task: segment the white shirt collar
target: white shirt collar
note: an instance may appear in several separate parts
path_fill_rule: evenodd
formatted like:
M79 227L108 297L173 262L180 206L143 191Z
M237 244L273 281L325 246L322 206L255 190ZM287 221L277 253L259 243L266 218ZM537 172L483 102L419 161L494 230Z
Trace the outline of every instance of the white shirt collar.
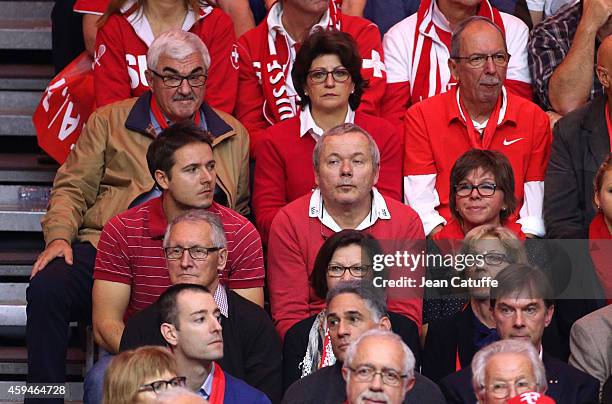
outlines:
M450 26L450 24L446 17L439 8L437 4L437 1L434 0L432 17L433 21L436 26L437 27L443 30L448 32L452 32L452 30Z
M502 103L499 114L498 119L497 125L501 124L504 118L507 107L507 96L505 86L502 86ZM467 121L461 107L460 98L460 87L458 87L456 93L456 100L459 112L464 121ZM481 124L477 123L472 120L475 128L476 129L481 132L486 128L486 124L488 123L488 119Z
M310 132L315 141L318 141L324 132L316 123L310 111L310 106L308 105L302 110L300 110L300 137L304 136ZM349 106L344 122L345 123L354 123L355 112Z
M385 220L391 219L391 216L383 197L375 187L372 188L372 204L370 212L362 222L354 230L364 230L374 225L378 219ZM326 210L318 187L311 195L309 209L309 217L313 218L317 217L321 223L333 231L338 232L342 230L340 227Z
M199 390L199 391L202 396L202 389L205 394L205 399L209 399L212 393L212 385L215 368L214 364L211 364L211 370L207 377L202 385Z

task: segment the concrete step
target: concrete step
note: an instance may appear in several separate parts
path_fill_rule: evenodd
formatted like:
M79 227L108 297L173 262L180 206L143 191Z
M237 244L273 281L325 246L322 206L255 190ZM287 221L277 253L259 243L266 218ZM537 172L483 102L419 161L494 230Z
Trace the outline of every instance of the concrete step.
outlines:
M27 351L26 347L14 347L4 347L0 347L0 375L27 375ZM84 368L86 354L79 348L69 348L67 353L66 364L67 376L83 376L83 366Z
M41 65L31 64L0 64L0 90L33 90L44 91L50 81L54 76L53 66L46 64Z
M36 132L32 120L32 115L34 111L29 109L21 109L18 108L14 109L0 109L0 136L36 136Z
M47 19L33 19L29 20L19 19L7 19L3 16L0 20L0 49L51 49L52 45L51 34L51 21Z
M0 109L26 109L33 112L40 101L42 95L42 91L0 91Z
M27 318L26 313L26 304L25 300L7 300L3 297L0 301L0 325L12 327L25 327ZM23 292L25 297L25 288L28 284L24 284ZM0 291L5 289L0 287Z
M50 20L51 13L53 6L53 1L0 1L3 19L22 20Z
M58 165L46 157L39 154L11 153L12 154L0 153L0 183L16 183L21 184L25 183L52 184Z
M40 251L0 251L0 277L20 277L29 278L31 272L32 266L36 259Z

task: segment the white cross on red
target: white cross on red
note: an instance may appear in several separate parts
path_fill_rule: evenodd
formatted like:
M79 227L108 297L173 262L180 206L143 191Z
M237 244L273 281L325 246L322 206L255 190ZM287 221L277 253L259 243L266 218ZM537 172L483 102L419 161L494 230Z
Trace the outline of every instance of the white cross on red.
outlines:
M380 55L377 51L373 49L371 55L371 59L363 59L363 69L372 68L373 70L373 76L381 78L383 77L382 72L387 70L386 69L384 64L381 60Z

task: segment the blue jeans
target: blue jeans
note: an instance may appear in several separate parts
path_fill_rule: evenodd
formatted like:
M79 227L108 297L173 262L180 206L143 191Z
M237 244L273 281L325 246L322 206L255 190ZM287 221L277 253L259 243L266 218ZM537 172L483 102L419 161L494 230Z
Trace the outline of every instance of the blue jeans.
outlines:
M104 378L106 370L110 364L111 360L116 356L109 353L102 349L100 349L100 354L98 360L89 371L86 376L84 382L84 396L83 398L84 404L101 404L103 396Z

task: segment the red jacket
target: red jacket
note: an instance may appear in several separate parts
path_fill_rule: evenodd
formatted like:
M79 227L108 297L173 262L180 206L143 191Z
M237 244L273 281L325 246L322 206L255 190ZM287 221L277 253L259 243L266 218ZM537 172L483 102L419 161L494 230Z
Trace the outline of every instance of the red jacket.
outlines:
M335 233L325 226L318 217L309 217L309 212L311 195L307 194L294 201L279 211L273 221L270 233L268 249L267 274L272 316L282 338L290 327L299 321L318 313L324 308L324 300L317 296L310 284L310 278L316 256L325 239ZM407 246L411 240L425 240L422 225L415 211L399 202L385 197L384 199L391 219L379 219L371 226L363 230L380 241L385 252L392 253L412 248ZM405 315L420 325L422 317L422 299L410 294L411 298L388 298L388 310ZM413 274L418 276L419 282L423 272L418 271Z
M259 141L263 138L265 129L271 125L276 123L267 103L274 103L274 99L264 99L261 81L261 70L265 68L263 61L268 53L268 25L266 19L255 28L244 34L238 41L239 64L238 97L236 101L235 116L246 126L251 138L251 152L257 147ZM386 75L382 62L384 60L380 32L375 24L363 18L340 14L341 31L351 34L357 44L359 52L367 66L362 69L362 75L365 80L369 80L369 86L364 93L361 102L360 110L378 116L380 111L380 103L385 91ZM290 67L285 73L290 76Z
M94 83L97 107L128 98L139 96L149 89L144 73L147 68L146 54L150 45L154 39L148 24L144 17L136 18L138 12L134 6L122 14L113 14L97 33L94 67ZM236 97L238 73L233 45L235 38L232 21L224 12L217 8L205 7L199 10L199 15L189 12L182 28L199 36L208 48L211 60L206 87L205 100L209 105L231 114L233 110Z
M310 134L300 137L300 116L295 117L278 123L267 129L265 138L258 149L257 165L254 176L253 205L259 231L266 245L271 224L277 212L283 207L294 200L308 193L316 187L312 159L315 140ZM401 201L403 147L401 135L397 134L393 126L385 120L357 111L353 122L371 134L380 149L381 159L379 180L377 187L385 196Z

